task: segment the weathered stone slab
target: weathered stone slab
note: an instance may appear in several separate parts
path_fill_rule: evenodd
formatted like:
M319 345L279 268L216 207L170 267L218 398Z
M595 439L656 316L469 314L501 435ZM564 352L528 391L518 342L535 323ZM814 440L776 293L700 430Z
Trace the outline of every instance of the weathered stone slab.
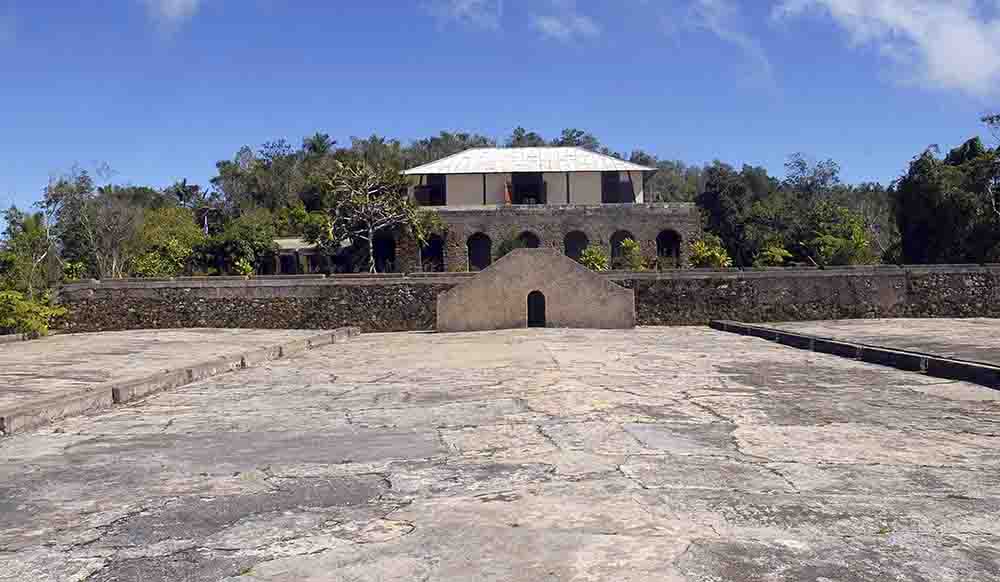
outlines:
M120 407L0 440L0 581L229 582L352 580L368 582L399 580L536 582L540 580L869 582L878 580L995 582L1000 565L1000 463L1000 392L729 333L692 328L628 330L517 330L461 334L370 334L341 345L203 380Z

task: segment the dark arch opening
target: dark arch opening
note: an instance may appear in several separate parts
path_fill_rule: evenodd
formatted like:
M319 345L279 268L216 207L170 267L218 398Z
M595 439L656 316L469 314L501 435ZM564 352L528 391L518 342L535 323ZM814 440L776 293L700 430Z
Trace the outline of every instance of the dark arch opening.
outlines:
M524 248L535 249L540 248L541 241L538 236L533 233L529 231L525 231L520 234L518 238L524 244Z
M657 247L658 264L659 268L672 268L680 266L680 260L682 240L680 234L673 230L665 230L660 232L656 239Z
M373 251L375 262L376 271L380 273L390 273L395 272L396 260L396 240L391 236L387 235L385 236L377 236L374 241L373 245Z
M544 294L539 291L532 291L527 298L527 323L529 328L543 328L547 326L546 317L546 302Z
M423 272L444 272L444 241L442 237L436 234L430 236L421 250L421 264Z
M586 234L580 231L572 231L565 236L564 241L564 248L566 256L575 260L579 261L583 252L589 244L589 240Z
M612 268L618 269L623 267L621 259L622 259L623 251L622 244L627 239L636 240L630 231L620 230L613 234L610 241L611 258Z
M467 241L469 264L469 271L480 271L488 267L492 261L492 240L485 234L480 232L473 235Z

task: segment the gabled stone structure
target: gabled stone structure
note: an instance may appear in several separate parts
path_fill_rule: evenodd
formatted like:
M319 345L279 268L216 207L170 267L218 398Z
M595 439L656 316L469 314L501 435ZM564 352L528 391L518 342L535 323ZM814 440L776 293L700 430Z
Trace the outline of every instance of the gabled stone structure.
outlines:
M437 330L443 332L477 331L531 327L627 329L635 327L636 317L634 293L590 271L575 261L552 249L516 249L471 279L439 295L437 301Z

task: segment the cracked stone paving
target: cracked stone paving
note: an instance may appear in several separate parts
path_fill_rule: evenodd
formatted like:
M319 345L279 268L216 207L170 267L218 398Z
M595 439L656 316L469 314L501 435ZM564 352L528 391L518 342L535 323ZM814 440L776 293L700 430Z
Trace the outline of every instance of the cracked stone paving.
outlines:
M0 581L283 581L841 581L988 582L1000 577L1000 392L780 346L761 340L697 328L641 329L630 331L528 330L450 335L426 333L372 335L156 395L141 402L0 440Z

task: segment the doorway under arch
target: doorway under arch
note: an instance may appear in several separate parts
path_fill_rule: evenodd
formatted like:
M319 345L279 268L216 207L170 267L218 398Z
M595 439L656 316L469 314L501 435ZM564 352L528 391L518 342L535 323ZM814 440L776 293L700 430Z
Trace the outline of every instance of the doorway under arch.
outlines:
M589 239L585 233L581 231L572 231L565 236L564 241L564 250L567 257L579 261L584 251L590 243Z
M492 262L492 242L489 236L481 232L471 235L467 241L467 246L470 271L480 271L486 269Z
M439 235L435 234L428 237L426 243L421 249L421 264L423 272L444 272L444 239Z
M372 244L376 270L378 273L390 273L395 272L396 264L396 240L390 235L377 236Z
M535 234L529 231L525 231L520 234L518 238L521 241L525 248L531 249L535 249L540 248L541 244L540 238Z
M527 298L527 324L529 328L543 328L547 326L546 315L546 302L544 294L537 290L531 292Z
M675 268L680 266L681 260L681 253L682 239L679 233L670 229L660 232L656 239L657 247L658 265L662 268Z
M619 269L624 268L623 259L623 244L625 240L630 239L634 241L637 240L632 233L626 230L619 230L613 234L610 240L611 259L612 269Z

